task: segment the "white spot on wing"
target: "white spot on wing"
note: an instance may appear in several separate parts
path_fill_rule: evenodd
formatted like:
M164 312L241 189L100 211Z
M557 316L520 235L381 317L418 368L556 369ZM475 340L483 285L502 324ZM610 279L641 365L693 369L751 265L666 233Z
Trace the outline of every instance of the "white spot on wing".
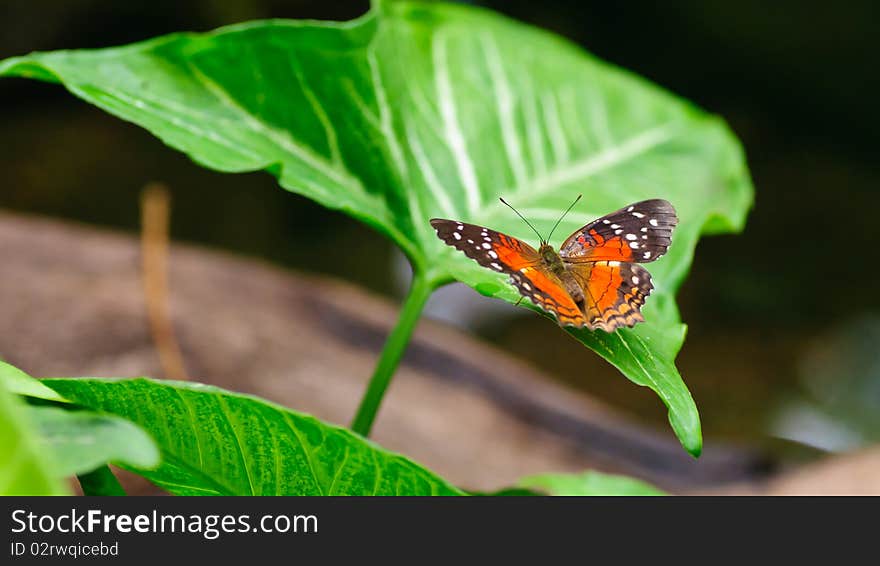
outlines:
M622 229L618 229L613 232L617 235L618 235L622 233L623 231Z
M627 240L636 240L637 238L638 237L634 234L628 234L625 236Z
M632 249L639 249L639 243L637 242L630 242L629 245Z
M489 251L488 254L491 258L496 259L499 257L495 251Z
M453 232L453 237L457 240L461 240L461 235L457 232Z
M643 258L646 259L650 258L651 254L651 252L649 251L645 251L647 252L644 252Z
M492 247L491 243L483 243L482 245L483 249L484 249L488 250L492 248Z
M609 261L608 264L611 267L618 267L620 266L620 262L618 261Z
M633 276L631 280L634 285L638 285L639 283L639 279L637 276Z
M649 223L653 226L658 226L658 221L655 219L653 218L649 220Z
M631 206L627 208L627 212L632 212L634 210L634 206Z
M632 215L635 217L640 219L644 217L645 215L641 213L637 212L632 212Z
M492 262L490 265L497 270L501 271L503 268L501 265L495 262Z

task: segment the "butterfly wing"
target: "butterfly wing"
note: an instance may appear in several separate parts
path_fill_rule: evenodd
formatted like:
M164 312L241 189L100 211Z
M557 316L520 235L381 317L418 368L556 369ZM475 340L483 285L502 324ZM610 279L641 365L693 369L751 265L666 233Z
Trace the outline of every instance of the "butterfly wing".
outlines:
M653 287L650 273L640 265L633 263L624 263L613 261L588 262L572 265L569 271L584 291L585 303L586 324L591 330L600 329L610 333L620 326L631 327L644 320L640 311Z
M566 290L559 278L544 267L539 252L525 242L502 233L483 227L452 220L432 219L431 224L445 243L463 252L482 266L509 275L512 283L522 295L546 311L553 313L561 325L569 324L581 327L585 322L583 314Z
M461 251L481 265L493 270L510 274L519 273L519 269L541 263L539 252L525 242L502 233L480 226L452 220L438 219L432 219L431 224L435 229L439 238L449 245Z
M571 263L610 261L648 263L665 254L671 242L671 234L678 221L675 210L667 200L653 199L638 202L591 222L571 235L563 244L559 252L564 261Z

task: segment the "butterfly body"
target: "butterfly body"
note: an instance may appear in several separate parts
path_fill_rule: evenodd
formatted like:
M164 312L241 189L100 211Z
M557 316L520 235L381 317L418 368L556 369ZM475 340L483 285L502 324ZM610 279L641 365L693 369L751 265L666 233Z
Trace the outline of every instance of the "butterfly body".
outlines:
M620 326L630 327L644 320L640 310L653 288L650 273L638 264L654 261L666 252L671 242L671 233L678 221L672 204L659 198L632 204L586 225L569 236L558 251L544 240L537 249L514 237L476 225L445 219L432 219L431 223L443 241L461 251L484 267L509 275L511 282L523 296L555 316L560 324L612 332Z
M584 295L582 289L570 271L570 264L567 264L556 250L550 244L542 243L539 249L539 253L544 268L559 278L562 285L572 298L577 305L584 301Z
M560 277L566 271L564 263L561 257L553 247L547 243L543 243L539 249L539 253L543 262L547 268Z

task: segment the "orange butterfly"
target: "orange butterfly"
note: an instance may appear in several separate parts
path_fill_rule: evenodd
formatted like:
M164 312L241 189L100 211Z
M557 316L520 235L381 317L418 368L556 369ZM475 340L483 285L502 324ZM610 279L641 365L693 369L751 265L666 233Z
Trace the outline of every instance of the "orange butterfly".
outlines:
M649 271L637 264L651 262L665 254L671 242L671 234L678 221L675 210L667 200L653 199L635 203L591 222L568 237L558 252L538 234L541 242L538 250L520 240L484 227L447 219L432 219L431 224L445 243L463 252L483 266L509 275L512 283L522 295L546 311L553 313L560 324L612 332L620 326L631 327L644 320L640 310L653 287ZM579 196L566 212L579 201ZM530 223L514 210L534 230Z

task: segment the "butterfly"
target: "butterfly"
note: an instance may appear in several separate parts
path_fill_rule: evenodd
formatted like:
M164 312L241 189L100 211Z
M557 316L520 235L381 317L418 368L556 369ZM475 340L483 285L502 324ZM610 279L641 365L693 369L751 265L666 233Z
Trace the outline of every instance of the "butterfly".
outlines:
M537 233L541 243L538 250L519 239L481 226L448 219L434 219L430 221L439 238L485 267L510 276L510 281L522 295L544 310L554 315L560 325L612 332L622 326L630 327L645 320L640 310L653 289L651 274L639 264L654 261L665 254L671 242L671 234L678 221L675 209L668 201L660 199L646 200L634 203L591 222L569 236L557 252L518 211L501 199L503 203L511 208ZM554 231L565 214L579 201L579 196L554 226Z

